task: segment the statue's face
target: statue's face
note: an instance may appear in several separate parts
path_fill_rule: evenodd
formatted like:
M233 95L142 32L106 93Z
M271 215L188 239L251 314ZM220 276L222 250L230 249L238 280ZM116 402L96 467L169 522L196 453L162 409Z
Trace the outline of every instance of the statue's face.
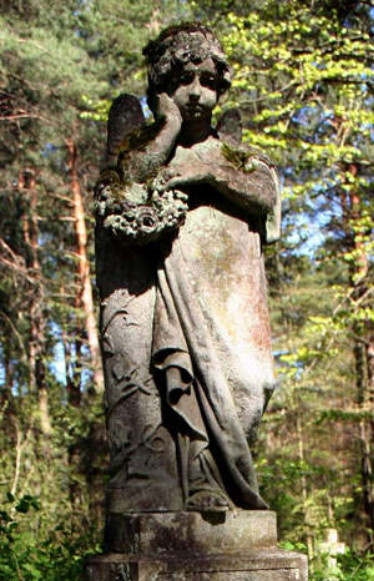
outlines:
M214 62L210 57L199 63L188 62L184 67L183 72L179 74L171 91L171 96L178 107L184 121L203 120L210 119L212 111L218 101L217 86L217 74Z

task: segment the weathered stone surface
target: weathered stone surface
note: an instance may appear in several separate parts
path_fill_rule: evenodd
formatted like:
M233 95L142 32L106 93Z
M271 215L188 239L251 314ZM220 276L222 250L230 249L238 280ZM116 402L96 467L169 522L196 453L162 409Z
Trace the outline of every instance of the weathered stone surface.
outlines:
M109 515L107 529L106 545L108 552L159 555L174 552L194 551L203 554L219 554L260 549L266 547L275 547L277 539L276 532L276 516L274 512L268 511L232 511L225 513L205 513L192 512L146 513L115 515Z
M206 514L181 512L177 513L159 513L118 515L117 521L112 521L111 526L120 528L112 536L118 544L111 548L111 552L91 558L87 564L87 581L271 581L307 581L307 561L305 556L296 553L279 550L276 546L276 518L274 512L252 511L240 511L220 515L216 513Z
M306 556L295 553L274 549L272 550L252 552L245 554L204 556L192 553L175 554L157 558L128 556L117 554L111 554L92 558L88 564L86 581L308 581Z

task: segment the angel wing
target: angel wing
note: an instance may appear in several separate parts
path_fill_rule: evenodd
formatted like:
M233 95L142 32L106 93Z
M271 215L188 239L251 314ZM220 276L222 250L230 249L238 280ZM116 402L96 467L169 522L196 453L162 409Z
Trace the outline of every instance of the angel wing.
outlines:
M122 150L126 147L126 141L130 135L141 128L144 124L145 120L141 105L138 99L134 96L130 94L122 94L114 100L110 109L107 128L107 144L105 160L105 166L109 167L117 164L118 156Z

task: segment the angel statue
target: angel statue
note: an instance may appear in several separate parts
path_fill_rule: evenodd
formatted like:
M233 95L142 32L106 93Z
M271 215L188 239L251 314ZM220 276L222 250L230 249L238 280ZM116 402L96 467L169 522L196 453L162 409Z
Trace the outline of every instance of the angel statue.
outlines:
M144 49L148 72L148 103L155 121L146 123L138 98L125 94L114 100L109 116L106 161L95 191L97 263L97 278L101 299L101 337L106 389L105 403L111 461L108 489L108 514L152 511L224 511L236 506L245 509L267 509L267 505L260 495L250 450L264 409L275 386L262 247L277 238L280 206L275 170L270 160L260 151L242 144L239 112L230 109L214 129L211 123L213 110L231 83L231 70L221 46L210 29L196 22L166 29Z

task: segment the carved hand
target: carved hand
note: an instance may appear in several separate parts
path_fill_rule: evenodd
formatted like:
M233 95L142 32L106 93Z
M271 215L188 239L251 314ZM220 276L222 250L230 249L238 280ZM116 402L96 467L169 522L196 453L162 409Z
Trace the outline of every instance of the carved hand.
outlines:
M218 195L222 195L250 214L263 214L271 211L276 201L276 184L270 168L264 163L256 161L251 171L245 171L237 168L222 156L220 149L212 149L200 153L198 157L192 150L184 150L184 159L172 160L169 166L162 171L166 183L164 189L179 189L200 184L209 184Z
M157 128L157 132L151 135L149 127L144 126L144 133L148 140L145 147L143 146L135 147L132 151L128 152L122 160L122 170L125 175L131 177L132 181L136 181L144 183L165 163L173 148L180 132L182 123L182 118L179 110L177 106L174 102L166 93L158 94L158 100L156 118L156 122L151 128ZM157 124L158 119L162 121L161 124Z
M178 107L170 96L166 93L162 93L158 95L157 110L157 116L161 116L166 118L167 123L174 125L177 130L178 135L182 125L182 117Z

